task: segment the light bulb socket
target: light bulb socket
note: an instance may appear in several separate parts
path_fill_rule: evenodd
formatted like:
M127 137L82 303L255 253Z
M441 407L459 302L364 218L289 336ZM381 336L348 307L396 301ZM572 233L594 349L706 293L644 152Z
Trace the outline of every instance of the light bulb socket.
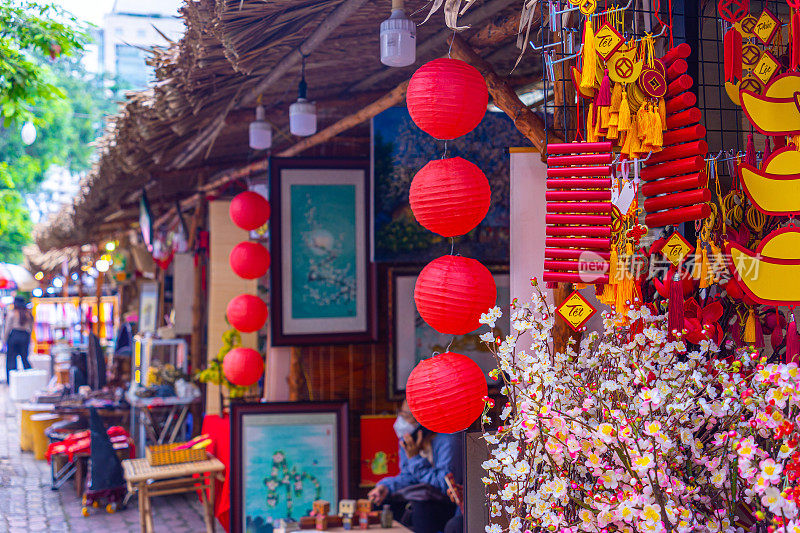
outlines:
M303 100L307 99L307 84L305 79L303 75L298 86L298 100Z

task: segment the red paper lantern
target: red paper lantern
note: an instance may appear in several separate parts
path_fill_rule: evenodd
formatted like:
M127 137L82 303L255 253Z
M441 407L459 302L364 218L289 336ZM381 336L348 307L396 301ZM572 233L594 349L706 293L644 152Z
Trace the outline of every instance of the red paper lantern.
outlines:
M482 413L484 406L483 398L489 395L486 378L482 370L472 359L458 353L447 352L422 361L412 370L406 385L406 398L410 409L417 421L426 428L437 433L453 433L467 429Z
M408 85L406 99L410 116L417 126L427 133L438 139L454 139L471 131L479 124L487 110L488 100L488 91L484 78L477 69L460 60L448 58L439 58L422 65L413 75Z
M455 335L463 335L480 327L480 316L496 305L497 293L495 281L488 269L476 260L458 256L446 255L430 262L421 272L416 282L414 296L418 311L427 324L442 334Z
M265 323L268 316L268 312L266 304L258 297L250 294L242 294L232 299L227 306L226 315L231 325L237 330L244 333L254 332L260 329Z
M269 202L261 195L252 191L245 191L234 197L230 205L229 212L231 218L236 225L241 228L248 231L254 230L264 225L269 218L271 211Z
M254 279L259 278L265 275L270 265L271 258L269 253L264 246L255 242L245 241L236 245L231 252L229 258L230 265L233 271L240 277L246 279Z
M223 371L226 378L232 383L239 386L248 387L258 382L264 373L264 363L260 353L256 350L249 348L237 347L230 350L223 358Z
M445 237L464 235L476 227L487 214L491 201L491 190L485 174L474 164L460 157L431 160L415 175L411 184L409 197L411 208L418 222L427 229Z

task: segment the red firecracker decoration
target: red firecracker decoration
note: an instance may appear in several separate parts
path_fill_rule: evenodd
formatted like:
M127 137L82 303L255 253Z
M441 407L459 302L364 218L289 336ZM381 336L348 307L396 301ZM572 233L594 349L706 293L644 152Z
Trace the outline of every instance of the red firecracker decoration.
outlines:
M436 433L453 433L467 429L483 412L485 398L488 394L486 378L482 370L472 359L458 353L447 352L422 361L415 367L409 376L406 388L406 398L413 415L422 426Z
M666 107L666 130L663 135L663 150L650 156L640 174L641 179L646 182L639 188L646 200L642 203L646 213L645 224L650 227L661 227L706 218L710 213L711 194L707 187L707 177L704 172L705 162L704 157L708 150L705 139L706 129L700 124L702 112L696 107L697 99L690 89L695 81L686 73L688 65L685 59L691 52L690 46L684 43L668 51L662 59L667 69L668 90L665 97Z
M476 227L487 214L491 201L491 193L488 181L484 173L474 164L460 157L431 160L415 175L411 184L409 197L411 208L418 222L427 229L445 237L464 235Z
M446 255L430 262L421 272L416 282L414 296L418 311L425 322L441 334L462 335L481 327L479 321L481 315L496 305L497 293L495 281L488 269L476 260L459 256Z
M248 387L257 383L264 374L264 363L260 353L254 349L241 347L237 347L230 350L223 358L223 371L226 378L235 385L244 387Z
M259 297L248 294L242 294L231 300L227 306L226 315L231 325L237 330L244 333L254 332L260 329L266 322L268 314L268 310L266 305Z
M607 283L611 243L611 182L612 142L585 143L548 144L546 237L543 281L548 282Z
M408 86L406 98L409 114L417 126L427 133L438 139L454 139L471 131L479 124L487 110L488 100L488 90L484 79L478 70L465 62L449 58L439 58L422 65L413 75Z
M269 202L261 195L252 191L245 191L233 198L229 209L230 217L237 226L245 230L250 231L254 230L264 225L269 218L271 210Z
M245 241L236 245L231 252L229 258L230 265L233 271L240 277L246 279L256 279L265 275L270 265L271 258L266 248L262 245L255 242Z
M743 42L742 35L735 27L731 27L724 35L723 39L725 80L732 83L742 78L742 54Z

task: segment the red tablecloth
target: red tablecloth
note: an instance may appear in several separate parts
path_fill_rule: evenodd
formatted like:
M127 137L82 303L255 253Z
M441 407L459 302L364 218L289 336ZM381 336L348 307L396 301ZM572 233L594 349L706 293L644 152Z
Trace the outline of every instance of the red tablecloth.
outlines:
M203 420L201 433L210 435L213 442L207 449L226 466L224 482L215 482L215 515L225 530L230 532L230 421L228 416L208 415Z

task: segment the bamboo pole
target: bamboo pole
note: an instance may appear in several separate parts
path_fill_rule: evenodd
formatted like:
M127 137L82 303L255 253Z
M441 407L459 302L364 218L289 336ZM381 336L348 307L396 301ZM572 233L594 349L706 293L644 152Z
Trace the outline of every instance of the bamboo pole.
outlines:
M192 372L200 370L206 352L205 347L205 315L206 303L203 278L205 259L204 254L196 252L194 270L194 296L192 306L192 331L190 341L190 364ZM196 205L189 236L189 250L194 250L197 244L198 234L205 225L207 209L207 203L204 193L197 193L196 198ZM206 387L203 384L201 402L194 404L192 411L193 419L199 421L205 404ZM196 423L194 427L195 435L200 432L200 425ZM222 407L222 401L220 401L220 410Z
M546 142L564 142L559 136L551 132L546 134L544 121L525 106L511 86L493 70L492 66L483 59L458 35L453 35L451 39L452 43L451 55L470 64L479 70L486 80L487 86L494 103L510 117L519 131L533 143L541 154L546 154Z

